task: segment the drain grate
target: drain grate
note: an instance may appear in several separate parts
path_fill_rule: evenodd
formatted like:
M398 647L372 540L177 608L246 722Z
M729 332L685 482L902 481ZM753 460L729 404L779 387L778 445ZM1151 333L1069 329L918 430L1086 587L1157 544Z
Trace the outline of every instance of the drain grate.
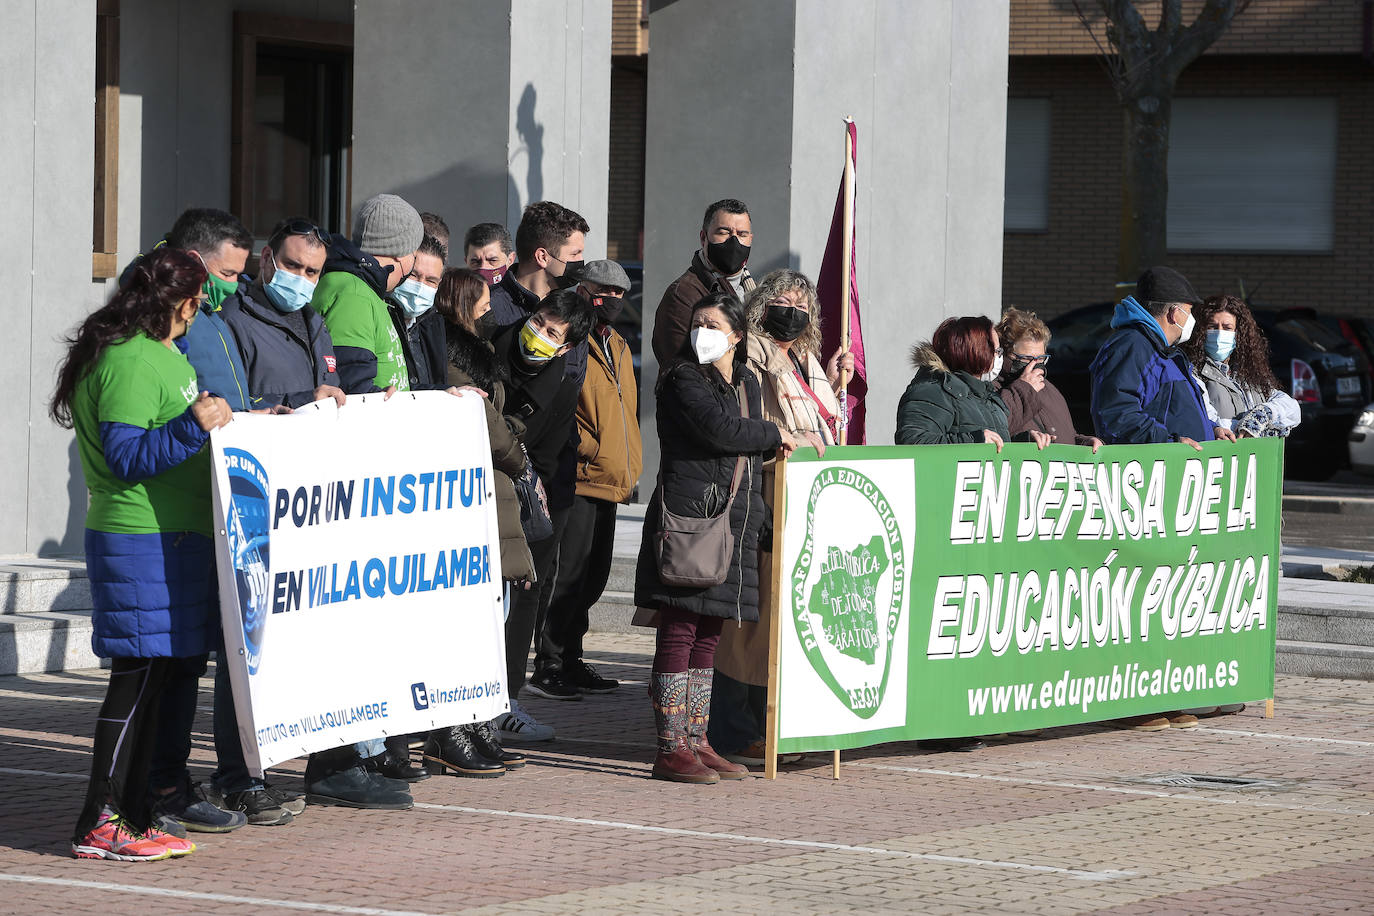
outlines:
M1242 790L1254 789L1283 790L1291 788L1290 784L1282 780L1259 778L1187 773L1169 773L1141 778L1139 782L1156 785L1209 789Z

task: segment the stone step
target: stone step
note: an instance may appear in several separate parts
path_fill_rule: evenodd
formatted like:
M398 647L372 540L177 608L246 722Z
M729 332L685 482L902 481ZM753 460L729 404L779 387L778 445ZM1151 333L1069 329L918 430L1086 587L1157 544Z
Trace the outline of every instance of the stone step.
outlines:
M28 674L98 667L102 660L91 651L92 624L89 611L72 610L0 615L0 675Z
M1358 607L1323 608L1299 606L1289 606L1284 604L1278 616L1277 640L1284 641L1330 644L1374 649L1374 608Z
M0 557L0 616L53 611L88 610L92 607L84 560L23 557Z
M1368 680L1374 680L1374 648L1326 643L1289 640L1277 640L1276 672L1300 676Z

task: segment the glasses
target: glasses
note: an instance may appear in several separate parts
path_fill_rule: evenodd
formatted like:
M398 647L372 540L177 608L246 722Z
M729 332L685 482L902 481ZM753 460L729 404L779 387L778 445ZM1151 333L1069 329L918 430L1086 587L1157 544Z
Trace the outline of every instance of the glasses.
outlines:
M292 219L284 226L284 232L291 235L313 235L322 244L326 246L330 245L330 239L328 234L316 224L308 220L302 219Z
M1012 351L1011 355L1017 360L1029 363L1038 363L1043 367L1047 364L1050 358L1050 354L1045 354L1038 356L1033 356L1021 354Z

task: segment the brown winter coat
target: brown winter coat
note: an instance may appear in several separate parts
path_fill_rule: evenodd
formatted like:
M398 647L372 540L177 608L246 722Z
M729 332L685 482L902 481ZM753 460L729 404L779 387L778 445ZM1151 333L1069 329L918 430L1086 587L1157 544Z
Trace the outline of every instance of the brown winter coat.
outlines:
M589 352L586 377L579 396L576 419L579 438L576 495L620 503L628 500L642 470L642 442L637 418L638 394L630 348L624 339L607 326L605 336L600 328L594 328L588 340Z
M725 292L735 298L739 298L730 282L707 264L700 250L693 255L690 267L666 289L655 314L652 347L659 365L664 368L676 361L686 347L690 334L689 326L693 307L710 293ZM745 267L742 278L742 284L746 292L754 288L755 282Z
M523 472L527 460L517 432L502 414L505 400L505 388L501 378L501 368L489 343L457 327L448 325L449 384L461 387L471 385L486 391L485 410L492 455L494 487L496 494L502 578L506 580L533 580L534 564L521 526L519 501L512 480Z
M1093 437L1076 433L1065 397L1048 379L1038 393L1031 384L1018 377L1004 383L998 393L1009 412L1008 425L1011 437L1019 441L1029 440L1028 430L1037 430L1050 434L1057 444L1091 445Z
M834 439L810 396L805 393L797 379L791 357L770 339L751 331L747 339L748 366L761 380L763 417L796 434L807 431L817 433L827 445L834 444ZM759 619L756 623L726 624L715 656L715 667L727 676L743 683L762 686L767 684L768 646L772 604L773 554L771 550L761 550L759 556ZM802 363L806 366L809 386L833 416L838 416L839 405L818 358L808 353ZM773 461L768 461L763 469L763 498L770 514L773 509Z

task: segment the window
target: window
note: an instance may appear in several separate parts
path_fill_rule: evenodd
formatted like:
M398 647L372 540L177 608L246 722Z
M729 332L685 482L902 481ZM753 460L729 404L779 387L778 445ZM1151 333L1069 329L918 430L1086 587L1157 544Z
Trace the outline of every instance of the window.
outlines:
M1169 158L1168 237L1170 250L1233 251L1331 252L1333 245L1333 207L1337 133L1337 104L1333 98L1188 98L1174 100Z
M99 0L97 4L96 32L93 245L92 278L102 279L115 277L117 270L118 158L119 108L119 0Z
M331 232L347 231L350 185L352 26L238 12L236 16L235 105L231 197L232 207L257 240L264 242L280 219L300 215L314 219Z
M1048 230L1051 103L1049 99L1009 98L1007 106L1005 182L1004 201L1004 232L1026 231L1042 232Z

